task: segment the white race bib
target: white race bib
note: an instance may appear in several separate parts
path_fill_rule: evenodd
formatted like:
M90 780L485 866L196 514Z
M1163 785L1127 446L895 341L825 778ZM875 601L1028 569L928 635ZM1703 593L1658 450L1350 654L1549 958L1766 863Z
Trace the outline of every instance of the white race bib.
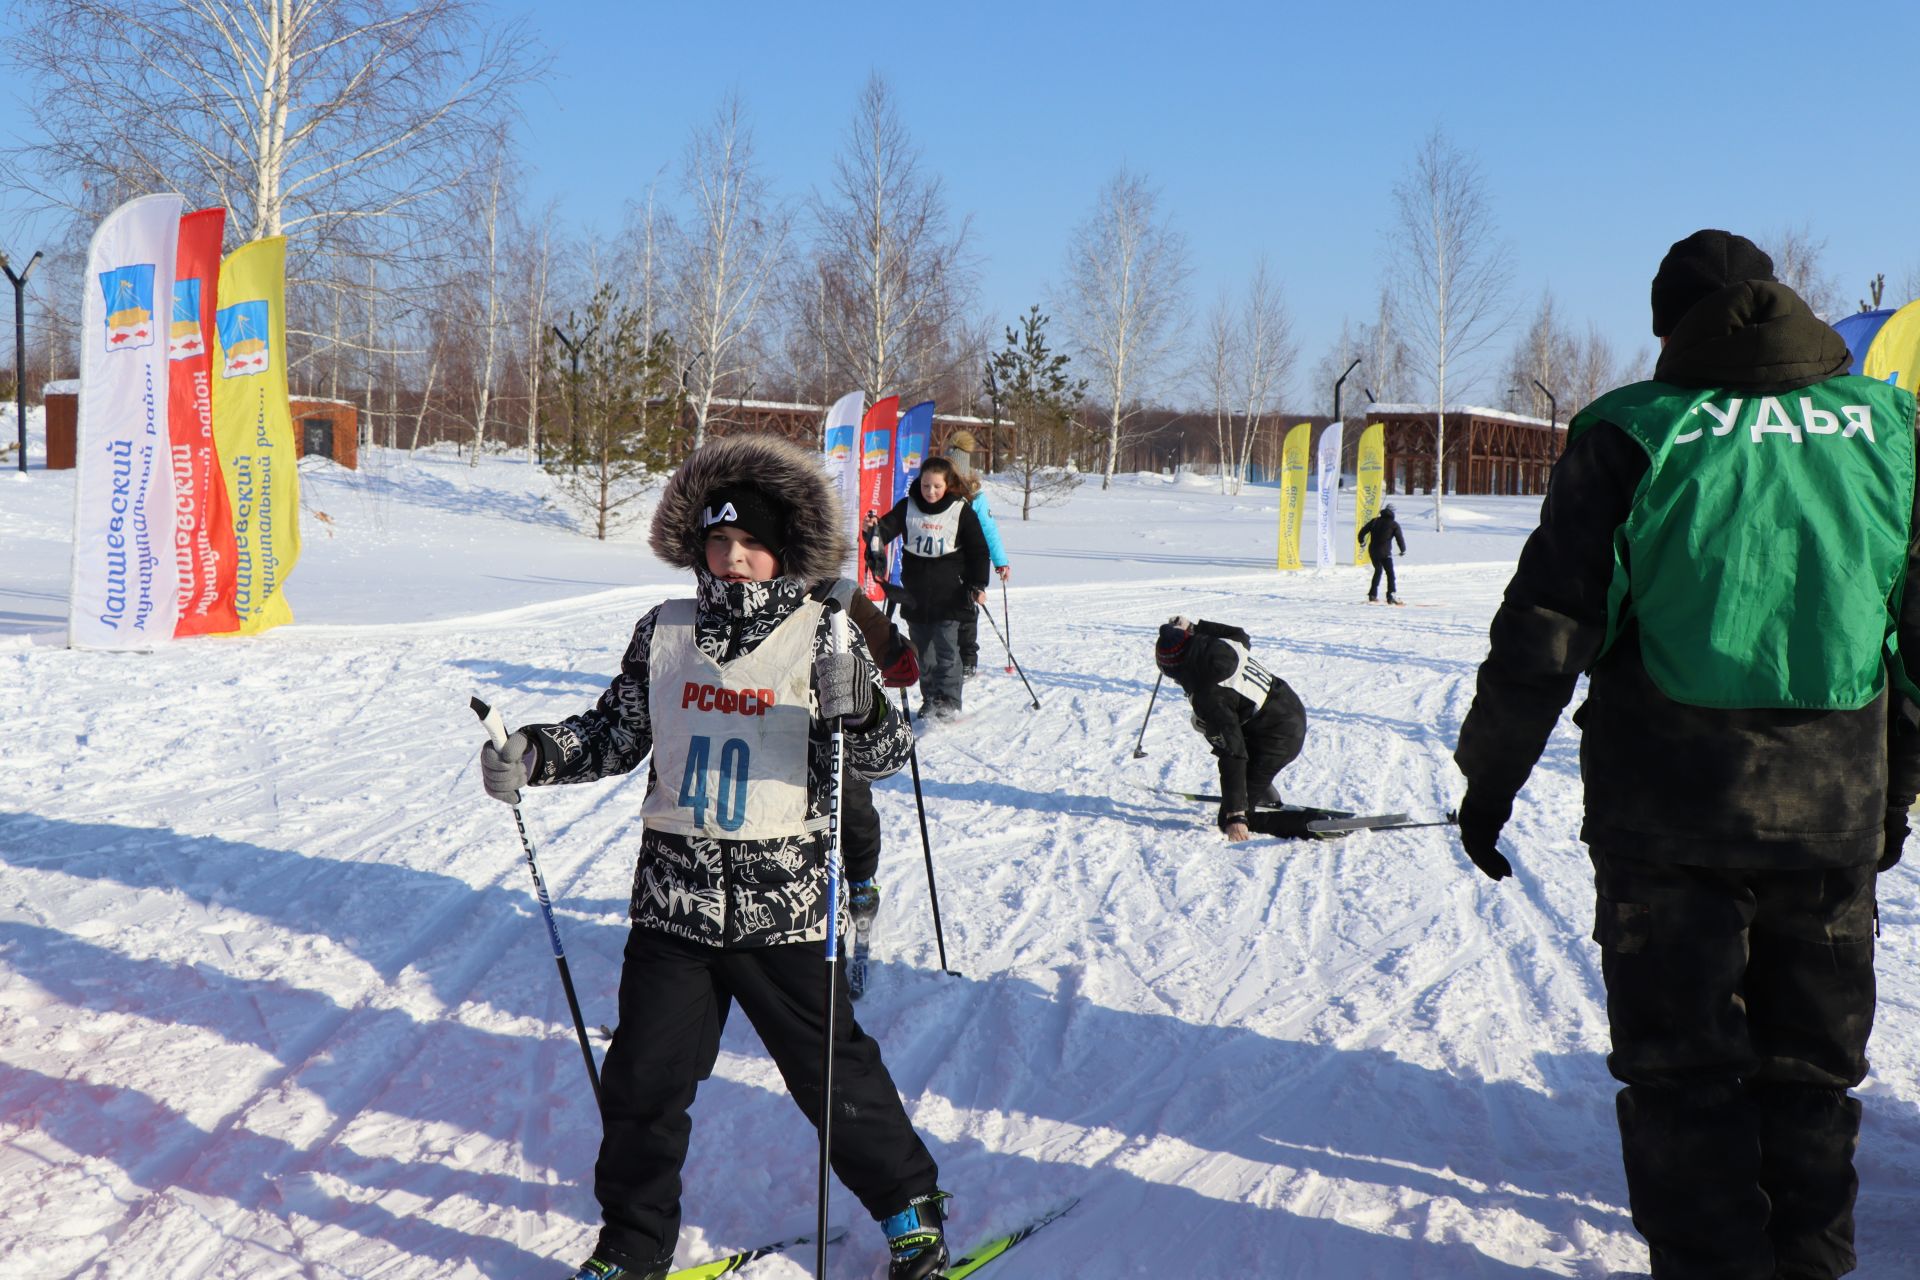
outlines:
M735 840L765 840L802 835L823 825L806 818L813 655L821 604L806 600L751 652L722 665L695 644L693 600L674 600L661 605L649 651L649 712L653 733L654 784L642 805L643 824L658 831Z
M958 531L965 502L957 500L943 512L928 514L914 501L909 501L906 519L904 543L906 553L928 559L943 556L958 549Z

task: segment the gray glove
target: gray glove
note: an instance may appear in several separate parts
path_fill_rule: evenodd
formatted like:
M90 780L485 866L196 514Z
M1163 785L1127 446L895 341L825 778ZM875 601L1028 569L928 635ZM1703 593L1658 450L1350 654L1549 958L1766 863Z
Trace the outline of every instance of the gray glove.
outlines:
M813 673L819 716L827 720L842 718L851 726L863 725L873 711L877 674L869 663L854 653L824 655L815 659Z
M520 788L526 786L538 761L538 751L530 751L531 740L525 732L517 731L509 736L504 746L496 748L490 740L482 746L480 759L483 784L487 793L497 800L516 805L521 801Z

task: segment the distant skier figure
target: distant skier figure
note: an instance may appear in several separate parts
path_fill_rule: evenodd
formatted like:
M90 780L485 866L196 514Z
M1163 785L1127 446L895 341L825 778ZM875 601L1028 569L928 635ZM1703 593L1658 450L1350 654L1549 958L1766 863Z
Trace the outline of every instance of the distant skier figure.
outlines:
M1305 707L1291 688L1252 657L1248 633L1231 625L1176 617L1160 628L1154 657L1161 672L1178 684L1191 703L1193 724L1204 737L1218 760L1221 790L1218 825L1231 843L1245 841L1253 834L1299 838L1311 835L1307 823L1324 814L1316 810L1278 810L1280 798L1272 783L1277 775L1302 749L1306 727Z
M524 724L501 749L481 750L487 793L513 803L527 785L589 783L649 765L616 1029L602 1072L603 1141L593 1177L604 1220L597 1247L573 1280L660 1280L670 1271L680 1224L680 1190L696 1088L712 1071L729 1010L739 1003L802 1111L817 1127L823 1115L821 1065L826 1015L822 989L833 720L845 725L845 774L885 777L905 763L913 740L885 697L861 632L850 628L846 652L834 652L825 592L849 551L834 494L814 454L767 436L741 436L708 443L688 457L667 484L652 523L650 546L664 562L694 571L696 595L658 605L640 618L615 678L592 709L557 724ZM837 969L832 1168L889 1237L890 1280L929 1280L947 1265L934 1157L912 1127L876 1043L852 1017L842 963Z
M1387 604L1397 605L1395 572L1393 560L1393 548L1396 543L1401 555L1407 553L1404 537L1392 504L1383 506L1377 516L1364 524L1358 532L1357 539L1366 543L1374 572L1367 599L1377 603L1380 582L1383 572L1387 582Z
M950 461L936 456L927 460L903 499L883 517L867 520L868 556L879 557L894 538L903 538L902 587L907 598L902 610L921 663L922 715L943 719L961 711L963 678L959 649L960 622L984 602L990 562L985 536Z

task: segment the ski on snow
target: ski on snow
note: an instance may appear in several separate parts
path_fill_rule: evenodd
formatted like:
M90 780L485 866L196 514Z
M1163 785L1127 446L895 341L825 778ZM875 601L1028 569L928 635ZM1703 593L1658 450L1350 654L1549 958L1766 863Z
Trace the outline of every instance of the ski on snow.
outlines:
M1275 805L1257 803L1256 808L1286 812L1309 812L1328 818L1351 818L1359 816L1356 812L1316 807L1287 804ZM1222 803L1222 797L1216 794L1186 791L1168 788L1154 787L1152 791L1165 796L1206 803Z
M945 1280L961 1280L976 1273L1011 1249L1066 1213L1079 1202L1076 1197L1006 1234L979 1244L951 1263L942 1274Z
M674 1270L668 1273L667 1280L704 1280L732 1273L763 1257L814 1241L814 1234L807 1233L734 1253L705 1263ZM833 1244L845 1237L845 1227L833 1227L827 1234L827 1243Z
M1416 820L1406 813L1394 813L1371 815L1358 815L1317 820L1308 823L1308 830L1318 837L1333 837L1364 830L1400 830L1457 825L1457 814L1450 811L1446 818L1439 820Z

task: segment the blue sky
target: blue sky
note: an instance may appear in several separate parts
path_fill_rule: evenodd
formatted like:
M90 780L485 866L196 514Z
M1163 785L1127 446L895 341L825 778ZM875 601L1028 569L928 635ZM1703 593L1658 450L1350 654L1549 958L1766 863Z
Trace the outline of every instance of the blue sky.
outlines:
M730 88L742 94L774 187L797 200L825 180L861 83L874 68L887 74L926 164L943 176L952 210L971 216L985 308L1003 326L1057 280L1070 228L1086 216L1100 183L1122 163L1151 175L1193 249L1196 310L1266 257L1286 288L1302 350L1293 398L1326 396L1303 381L1346 317L1368 317L1381 276L1391 185L1436 124L1479 160L1513 258L1520 315L1549 287L1569 318L1596 321L1624 354L1647 346L1646 286L1667 244L1702 225L1724 226L1756 236L1803 223L1828 242L1825 261L1850 300L1881 270L1894 287L1920 263L1915 171L1900 127L1917 114L1909 79L1920 29L1920 5L1869 2L1843 10L1773 3L1452 4L1099 4L633 3L493 1L502 15L523 16L553 56L552 80L528 94L523 132L535 201L553 197L576 228L610 234L656 174L670 178L688 132Z

